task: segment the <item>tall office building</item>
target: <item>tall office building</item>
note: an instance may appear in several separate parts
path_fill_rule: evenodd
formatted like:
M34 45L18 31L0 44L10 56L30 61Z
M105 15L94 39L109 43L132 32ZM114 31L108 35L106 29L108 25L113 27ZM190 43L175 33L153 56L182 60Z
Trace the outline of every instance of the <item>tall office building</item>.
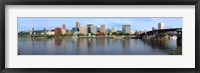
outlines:
M34 27L33 26L32 31L34 31Z
M100 28L98 26L97 28L97 32L100 32Z
M45 28L43 30L43 34L45 34L46 36L47 32Z
M97 32L97 26L92 24L88 24L87 27L88 31L87 29L88 33L96 34Z
M87 34L88 31L86 26L80 26L79 28L79 32L82 34Z
M66 27L64 23L62 26L62 34L66 34Z
M122 31L124 34L129 33L130 35L131 31L131 26L129 24L125 24L123 25L122 26Z
M80 22L77 21L76 23L76 27L78 27L79 28L80 26Z
M30 35L34 35L34 28L33 26L31 33L30 31Z
M94 24L89 24L88 23L87 28L88 33L91 33L91 26Z
M105 25L101 25L100 28L100 32L106 33L106 26Z
M54 33L55 35L59 35L62 34L61 28L57 27L56 26Z
M164 23L160 22L159 24L158 22L158 29L164 29Z
M97 26L96 25L92 25L91 28L91 33L96 34L97 34Z

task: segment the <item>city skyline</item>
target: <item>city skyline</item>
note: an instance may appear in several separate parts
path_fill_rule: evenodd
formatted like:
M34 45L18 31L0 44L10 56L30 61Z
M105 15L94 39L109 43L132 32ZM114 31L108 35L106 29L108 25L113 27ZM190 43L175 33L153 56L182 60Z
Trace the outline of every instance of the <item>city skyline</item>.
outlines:
M18 32L20 31L24 31L31 30L33 27L36 30L41 30L45 28L45 29L50 30L54 29L56 27L62 27L63 23L64 24L66 25L66 29L71 30L72 28L77 26L76 23L77 22L81 23L80 24L80 26L87 26L89 24L93 24L97 26L97 27L101 27L101 25L105 25L106 27L106 29L112 29L113 27L117 30L122 30L122 25L125 24L129 24L131 26L131 30L142 30L140 31L148 30L146 31L152 30L152 26L153 27L157 29L158 29L157 27L158 23L163 22L167 28L182 28L182 18L178 17L173 17L168 18L18 18Z

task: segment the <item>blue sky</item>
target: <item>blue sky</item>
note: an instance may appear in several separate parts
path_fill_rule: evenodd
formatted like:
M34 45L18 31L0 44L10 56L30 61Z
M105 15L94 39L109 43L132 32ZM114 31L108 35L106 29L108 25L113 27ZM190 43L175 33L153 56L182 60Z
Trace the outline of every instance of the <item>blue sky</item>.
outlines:
M81 27L82 26L86 26L88 24L94 24L98 26L96 27L100 27L100 25L105 24L107 29L112 29L112 27L113 27L118 30L121 30L123 24L130 24L131 26L131 30L143 30L141 31L147 30L147 31L152 29L152 27L158 28L157 27L159 22L163 22L165 26L165 27L172 28L182 28L182 21L183 21L181 17L176 17L168 18L170 17L164 18L166 17L160 18L161 17L157 18L158 17L154 18L144 17L145 18L140 17L139 19L138 17L132 18L113 18L49 18L20 18L22 17L18 18L18 32L21 31L30 30L34 27L35 30L43 30L45 27L47 30L54 29L56 27L61 27L63 23L64 24L65 24L67 29L71 29L76 26L76 21L80 22Z

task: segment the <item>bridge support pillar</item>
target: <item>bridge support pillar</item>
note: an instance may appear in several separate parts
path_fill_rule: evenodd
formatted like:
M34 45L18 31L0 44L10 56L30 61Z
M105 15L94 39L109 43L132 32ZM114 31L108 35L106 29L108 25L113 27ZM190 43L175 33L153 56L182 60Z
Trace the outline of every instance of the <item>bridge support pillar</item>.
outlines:
M168 35L161 35L163 36L158 36L158 40L168 40L169 39Z
M178 46L182 46L182 37L178 36L177 39L177 44Z

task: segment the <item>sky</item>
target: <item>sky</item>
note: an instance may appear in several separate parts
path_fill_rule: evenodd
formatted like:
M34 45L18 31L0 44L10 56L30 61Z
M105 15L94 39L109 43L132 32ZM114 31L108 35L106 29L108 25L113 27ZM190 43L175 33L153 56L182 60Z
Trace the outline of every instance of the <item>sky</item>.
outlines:
M96 27L100 27L100 25L104 24L106 25L106 29L112 29L113 27L117 30L122 30L122 25L125 24L130 24L131 26L131 30L137 30L142 31L146 30L148 31L152 30L152 27L158 28L158 23L163 22L166 28L182 28L182 21L183 21L181 17L165 17L161 18L156 17L152 18L148 17L137 17L121 18L122 17L115 18L111 17L113 18L77 18L79 17L75 18L51 18L53 17L45 18L26 18L28 17L24 18L19 17L18 20L18 32L23 31L32 30L33 26L35 30L43 30L45 28L47 30L51 30L55 28L56 27L62 27L63 24L65 24L67 30L71 29L76 26L76 23L77 21L81 23L79 24L82 26L87 26L87 24L93 24L98 26Z

